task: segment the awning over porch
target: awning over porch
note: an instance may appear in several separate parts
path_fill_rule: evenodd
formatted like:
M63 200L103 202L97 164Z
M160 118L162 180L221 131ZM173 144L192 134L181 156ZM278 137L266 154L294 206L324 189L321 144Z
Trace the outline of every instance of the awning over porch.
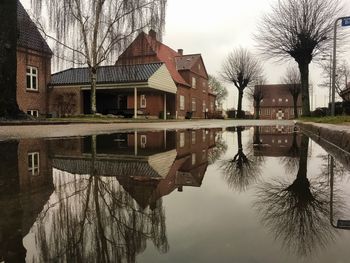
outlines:
M175 94L177 90L176 85L164 63L147 63L149 64L128 65L124 65L102 66L97 69L97 83L96 87L98 90L117 89L144 88L148 88ZM56 73L51 76L51 81L49 86L53 88L68 87L79 87L84 90L90 90L90 73L88 67L84 68L73 68Z

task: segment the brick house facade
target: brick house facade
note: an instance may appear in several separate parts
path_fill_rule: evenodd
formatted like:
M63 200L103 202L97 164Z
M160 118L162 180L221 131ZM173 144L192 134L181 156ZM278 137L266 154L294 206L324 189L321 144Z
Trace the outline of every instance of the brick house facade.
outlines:
M260 119L294 119L294 113L293 98L288 88L290 87L286 84L277 84L275 85L260 85L255 87L255 89L259 88L263 93L263 98L260 103ZM297 106L299 117L302 113L302 108L301 95L298 95ZM256 111L257 109L254 101L254 116L256 116Z
M50 81L51 75L51 62L52 52L48 45L29 16L20 2L18 0L18 9L17 13L18 25L18 33L19 37L17 43L17 102L20 109L25 113L35 116L46 115L48 112L48 92L47 85Z
M184 118L188 112L192 112L192 117L197 118L204 118L206 111L209 115L215 111L215 96L208 85L208 75L201 54L194 54L184 55L182 49L176 51L158 41L155 31L151 30L148 35L142 31L138 36L120 56L116 62L116 65L125 65L155 62L163 62L167 67L177 87L177 91L175 96L171 96L168 102L170 113L178 118ZM159 105L154 105L151 106L159 109Z

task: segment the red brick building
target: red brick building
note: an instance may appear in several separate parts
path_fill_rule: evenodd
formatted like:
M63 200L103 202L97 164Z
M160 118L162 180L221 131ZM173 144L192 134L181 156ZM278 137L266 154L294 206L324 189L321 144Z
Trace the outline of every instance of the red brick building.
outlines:
M203 60L200 54L183 55L182 49L177 52L157 40L156 34L152 29L149 35L143 32L139 34L136 38L119 57L114 66L106 66L98 68L97 77L97 112L104 114L117 114L121 112L131 111L135 119L141 114L146 115L150 118L184 118L190 114L195 118L204 118L215 111L215 96L208 85L208 77ZM87 68L74 68L53 74L50 86L52 90L50 97L50 112L54 115L63 115L88 114L90 110L90 82ZM62 105L68 105L69 111L62 112Z
M155 31L151 30L148 34L142 32L120 56L116 62L116 65L124 65L155 62L164 62L178 88L175 96L171 97L169 105L170 113L178 118L184 118L187 112L192 112L192 117L197 118L205 118L205 111L209 114L215 111L215 96L208 85L208 75L201 54L184 54L182 49L175 51L158 40Z
M294 109L293 98L289 90L289 85L285 84L277 84L275 85L263 85L255 86L255 89L260 89L263 94L263 98L260 103L260 119L294 119ZM302 108L301 95L298 96L297 105L299 117L302 113ZM257 108L254 101L254 115L256 115Z
M48 92L47 85L50 81L51 75L51 62L52 52L35 25L19 1L18 2L18 13L17 17L18 21L18 31L17 54L17 102L20 109L24 112L33 116L46 115L48 112Z

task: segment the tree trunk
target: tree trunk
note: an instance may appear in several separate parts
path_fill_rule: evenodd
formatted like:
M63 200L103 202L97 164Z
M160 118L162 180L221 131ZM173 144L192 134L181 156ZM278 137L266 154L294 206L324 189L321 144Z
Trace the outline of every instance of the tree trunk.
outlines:
M11 0L2 0L0 3L0 15L1 19L0 28L0 89L1 93L0 100L0 117L11 118L18 118L20 113L16 98L16 91L17 59L16 55L17 49L17 28L17 1Z
M310 110L310 106L309 87L309 63L304 61L300 62L298 62L299 70L300 70L301 84L302 107L302 115L305 116L311 116Z
M90 98L91 106L91 114L94 115L97 113L96 106L96 89L97 75L96 71L97 72L96 68L91 68L90 74L91 76L91 94Z
M237 113L237 117L238 119L243 118L242 106L243 92L242 90L239 90L238 101Z
M260 101L256 101L256 114L255 118L258 119L260 119Z
M293 96L293 100L294 110L294 118L297 119L298 117L298 113L297 104L298 96Z

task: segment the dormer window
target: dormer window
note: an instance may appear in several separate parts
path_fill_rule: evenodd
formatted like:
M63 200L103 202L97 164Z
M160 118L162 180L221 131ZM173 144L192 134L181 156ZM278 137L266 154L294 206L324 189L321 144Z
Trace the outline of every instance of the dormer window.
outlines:
M38 69L34 67L28 66L27 65L26 74L26 88L27 90L38 91Z

